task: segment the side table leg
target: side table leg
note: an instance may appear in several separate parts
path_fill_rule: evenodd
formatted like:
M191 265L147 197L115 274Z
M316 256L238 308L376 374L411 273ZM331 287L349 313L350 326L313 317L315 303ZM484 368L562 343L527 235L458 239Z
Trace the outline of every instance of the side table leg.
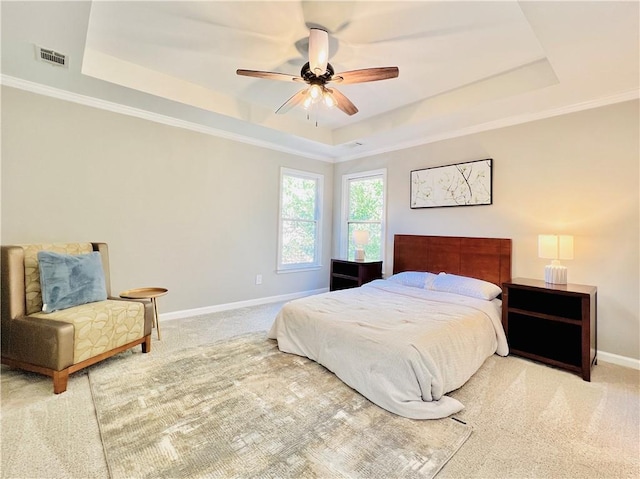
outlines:
M158 314L156 298L151 298L152 304L153 302L154 314L154 320L156 325L157 331L158 340L161 340L161 335L159 323L159 318Z

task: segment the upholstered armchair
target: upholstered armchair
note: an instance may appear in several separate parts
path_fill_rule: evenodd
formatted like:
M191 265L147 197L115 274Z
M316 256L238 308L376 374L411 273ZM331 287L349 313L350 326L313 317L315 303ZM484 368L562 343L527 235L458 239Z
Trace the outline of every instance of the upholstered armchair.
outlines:
M54 393L58 394L66 391L69 374L77 371L137 345L141 345L143 354L150 351L153 314L152 303L111 297L108 250L106 243L67 243L63 244L38 244L1 246L1 362L9 366L53 377ZM55 252L61 258L73 261L93 260L95 270L104 275L99 300L81 295L74 302L84 303L76 305L60 302L60 288L40 287L49 285L49 270L45 271L47 284L41 284L40 269L45 266L45 257L56 257ZM87 278L85 272L78 273L76 268L71 276L80 276L81 281ZM53 276L58 280L61 275L54 272ZM43 304L43 295L50 298ZM44 264L39 265L39 256Z

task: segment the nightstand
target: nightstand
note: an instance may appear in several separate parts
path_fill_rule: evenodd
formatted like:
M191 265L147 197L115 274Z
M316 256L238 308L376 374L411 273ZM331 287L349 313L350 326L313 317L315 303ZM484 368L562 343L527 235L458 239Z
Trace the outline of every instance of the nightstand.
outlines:
M382 261L366 261L362 262L336 259L331 259L331 266L330 289L332 291L357 287L361 286L366 283L374 280L382 278Z
M585 381L590 381L591 366L597 362L597 288L593 286L573 284L559 285L546 283L540 280L518 278L503 284L503 300L502 320L511 353L580 374Z

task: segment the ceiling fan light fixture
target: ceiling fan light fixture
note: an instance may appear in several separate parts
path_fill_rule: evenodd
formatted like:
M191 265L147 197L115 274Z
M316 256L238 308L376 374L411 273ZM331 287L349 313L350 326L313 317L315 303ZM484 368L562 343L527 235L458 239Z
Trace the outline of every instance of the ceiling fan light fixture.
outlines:
M314 101L318 99L322 96L322 88L319 84L314 84L310 86L309 91L309 95Z
M303 107L305 110L309 109L314 102L310 95L307 95L304 101L303 102Z
M323 93L323 99L324 103L327 108L332 108L336 105L336 101L332 94L326 89L325 89Z
M350 116L358 113L358 108L342 93L337 89L329 88L325 85L332 83L347 84L370 82L389 79L398 77L399 73L398 67L376 67L353 70L335 74L334 68L328 61L329 48L328 33L324 30L317 28L311 28L309 38L309 61L302 66L299 76L275 72L237 69L236 74L243 76L283 81L291 81L305 83L310 87L298 91L276 110L277 114L285 113L295 106L302 105L305 110L314 109L322 102L323 106L329 109L335 107Z

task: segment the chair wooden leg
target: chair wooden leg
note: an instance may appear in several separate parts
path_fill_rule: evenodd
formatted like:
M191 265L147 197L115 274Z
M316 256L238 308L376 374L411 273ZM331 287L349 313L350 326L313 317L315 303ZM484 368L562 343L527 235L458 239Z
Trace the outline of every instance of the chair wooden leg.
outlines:
M22 361L16 360L0 355L0 362L10 367L45 375L53 378L54 394L64 393L67 389L69 375L94 364L138 345L142 345L144 354L151 351L151 332L150 334L131 342L72 365L60 371Z
M141 344L143 353L147 353L151 351L151 335L146 335L145 338L144 342Z
M69 373L69 368L59 371L53 371L53 375L54 391L55 394L59 394L65 392L67 388Z

